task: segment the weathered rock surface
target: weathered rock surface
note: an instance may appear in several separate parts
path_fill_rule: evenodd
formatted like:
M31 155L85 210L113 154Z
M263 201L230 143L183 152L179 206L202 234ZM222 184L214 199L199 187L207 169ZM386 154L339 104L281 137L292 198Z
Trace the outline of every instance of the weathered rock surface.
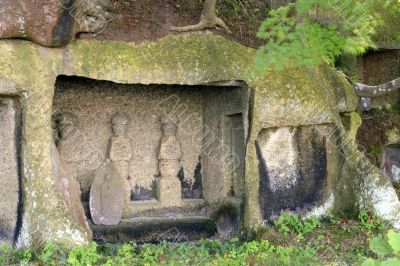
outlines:
M120 223L126 203L126 198L124 192L124 183L121 176L116 168L107 160L105 164L97 173L91 187L89 204L91 216L93 223L97 225L116 225Z
M27 39L44 46L61 46L65 45L74 39L76 34L80 32L96 32L102 29L112 16L102 9L107 4L105 0L13 0L2 0L0 3L0 39L11 38L20 38Z
M331 126L320 125L318 126L306 126L294 128L284 127L277 129L270 129L262 131L257 139L257 145L260 173L260 202L265 220L279 215L281 211L289 210L299 212L304 212L326 201L330 194L328 183L337 178L338 172L334 169L329 169L329 165L336 165L335 151L329 142Z
M239 80L251 88L250 109L244 112L244 139L246 146L244 194L244 228L249 231L263 221L260 199L260 174L256 148L256 139L264 129L332 124L337 129L334 133L335 142L340 149L340 163L327 166L339 172L338 178L331 180L330 189L331 194L313 212L320 215L355 209L359 206L369 207L400 229L400 203L387 177L376 168L367 166L370 171L359 171L357 163L367 161L364 155L358 151L354 142L348 141L350 132L344 128L339 113L353 113L357 108L358 100L352 87L345 78L327 65L323 65L314 69L290 68L283 73L267 70L263 75L254 75L253 68L255 51L220 37L208 34L196 34L169 37L155 42L138 45L116 42L75 41L63 49L48 49L23 41L0 40L0 77L6 77L8 82L16 84L16 88L0 87L0 95L19 94L24 100L24 138L22 144L23 163L24 207L21 232L17 246L29 246L48 241L79 244L87 243L86 235L82 227L72 220L52 177L51 157L52 133L50 124L55 81L59 75L78 76L127 84L167 84L202 85L222 81ZM226 197L232 183L223 176L204 175L203 184L204 198L207 203ZM204 116L218 123L214 112ZM208 107L215 100L211 94L206 98ZM215 102L215 111L222 107ZM226 115L238 112L226 111Z
M53 161L52 159L53 176L55 180L57 186L59 190L62 194L70 214L84 229L88 238L89 242L92 238L92 233L87 221L81 201L81 193L79 183L75 179L71 171L65 163L60 160L60 156L57 149L55 145L53 145L52 149Z
M0 98L0 245L4 243L13 245L17 227L19 196L20 191L19 186L20 179L19 170L19 165L18 144L20 140L18 137L19 131L20 114L17 100L12 98Z

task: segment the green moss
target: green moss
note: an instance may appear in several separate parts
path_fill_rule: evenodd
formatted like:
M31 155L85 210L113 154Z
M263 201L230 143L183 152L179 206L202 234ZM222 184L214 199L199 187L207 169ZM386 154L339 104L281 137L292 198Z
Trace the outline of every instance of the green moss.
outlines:
M77 71L84 72L85 76L95 72L99 79L103 76L123 83L135 81L146 84L151 83L162 83L172 84L176 83L195 84L199 82L206 82L220 80L224 78L229 79L235 77L241 80L245 79L251 66L254 51L232 42L228 42L224 39L213 35L196 35L190 34L164 38L157 42L138 45L131 43L125 43L109 41L101 42L75 42L67 48L73 56L73 65Z

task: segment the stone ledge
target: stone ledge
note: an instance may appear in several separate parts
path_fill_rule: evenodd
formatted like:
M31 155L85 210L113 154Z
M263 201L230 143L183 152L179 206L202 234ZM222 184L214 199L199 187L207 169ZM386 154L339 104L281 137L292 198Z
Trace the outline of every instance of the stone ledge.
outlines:
M154 243L160 242L164 240L174 242L179 242L192 241L210 237L216 233L216 229L214 221L207 217L197 216L191 217L153 217L135 218L135 221L123 219L120 225L110 226L95 225L90 222L90 226L93 231L94 239L96 242L103 243L115 243L128 242L133 240L137 243L151 242Z

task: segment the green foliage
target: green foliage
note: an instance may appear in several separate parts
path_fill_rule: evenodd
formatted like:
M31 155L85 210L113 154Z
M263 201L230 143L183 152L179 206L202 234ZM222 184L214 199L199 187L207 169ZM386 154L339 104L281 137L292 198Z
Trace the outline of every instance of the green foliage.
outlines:
M327 222L320 223L316 218L302 219L296 215L283 214L276 221L277 227L265 227L264 233L258 240L243 242L236 238L223 242L213 239L209 239L185 243L174 243L162 242L158 244L146 244L138 246L134 243L98 245L94 243L87 246L75 247L68 249L53 243L48 243L38 251L31 251L26 249L14 250L8 246L0 246L0 265L102 265L106 266L155 265L225 265L348 265L354 265L364 261L364 265L392 265L389 263L398 263L400 248L400 234L390 230L386 236L378 236L368 241L377 231L362 230L361 221L352 220L348 217L328 217ZM361 217L365 217L372 216L368 212L363 212ZM378 259L371 259L365 260L369 257Z
M400 114L400 100L395 104L394 108L394 112L395 111Z
M98 253L97 252L97 244L93 242L90 245L86 246L77 246L73 247L68 256L67 262L71 265L75 266L96 265L100 257Z
M281 214L278 219L274 221L275 226L277 227L278 231L286 235L289 233L294 232L300 234L305 234L310 232L314 229L320 226L320 222L319 221L316 217L312 216L310 218L304 219L296 215L290 214Z
M368 211L364 210L362 210L359 212L358 219L359 219L361 228L365 229L369 231L374 230L380 230L384 228L385 224L383 220L377 215Z
M400 233L396 232L390 229L387 235L388 239L388 242L394 251L394 252L399 253L400 251Z
M375 237L370 240L369 248L380 258L377 260L370 258L364 261L362 265L365 266L373 265L375 266L379 265L384 266L396 265L400 265L400 233L396 232L392 230L389 230L385 238L381 236Z
M67 258L64 252L64 248L61 247L51 242L47 243L37 256L37 260L43 265L58 265L57 261L61 260L63 261Z
M381 236L377 236L370 240L369 247L371 250L379 256L382 257L393 252L393 251L388 241Z
M367 0L363 1L351 0L297 0L296 3L292 3L269 12L268 16L259 29L257 36L267 42L258 51L256 58L256 65L260 68L272 67L281 70L291 64L303 66L310 66L318 64L324 61L333 62L340 54L344 53L356 55L364 53L366 49L375 47L372 37L378 27L384 25L383 13L376 12L379 8L384 9L389 7L398 11L400 7L398 0Z
M105 266L116 265L120 266L137 265L240 265L317 265L317 259L315 251L312 247L289 247L273 246L266 240L246 242L242 243L237 239L233 239L224 243L217 240L202 240L196 243L189 243L177 244L164 242L158 245L152 244L147 244L138 249L135 243L119 245L109 245L99 246L93 243L85 247L74 247L68 252L61 256L56 252L61 249L53 244L49 244L41 251L36 255L30 251L26 250L16 252L9 249L7 257L2 251L1 262L6 265L12 264L31 265L101 265Z

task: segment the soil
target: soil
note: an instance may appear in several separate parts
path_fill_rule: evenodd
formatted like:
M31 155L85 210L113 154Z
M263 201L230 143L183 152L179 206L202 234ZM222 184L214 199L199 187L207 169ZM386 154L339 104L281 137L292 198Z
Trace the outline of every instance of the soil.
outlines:
M109 23L103 31L97 34L80 34L79 38L85 39L106 40L111 40L141 43L147 41L151 41L168 35L185 34L183 33L177 33L170 30L171 26L183 26L195 24L199 22L200 17L204 0L112 0L108 10L118 16ZM258 47L263 43L255 36L260 25L266 16L269 5L269 1L257 0L221 0L217 2L217 15L223 19L232 32L231 34L221 29L210 30L216 34L221 35L250 47Z

